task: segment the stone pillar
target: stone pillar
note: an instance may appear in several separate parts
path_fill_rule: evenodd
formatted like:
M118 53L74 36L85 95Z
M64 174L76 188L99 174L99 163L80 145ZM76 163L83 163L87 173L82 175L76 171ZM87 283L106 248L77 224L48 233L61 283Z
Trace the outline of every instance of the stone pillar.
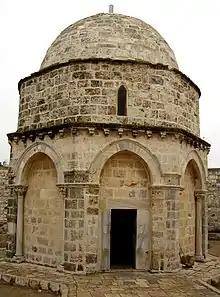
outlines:
M24 261L23 248L23 241L24 221L24 198L27 190L27 186L19 185L18 185L14 187L14 190L17 195L17 221L16 240L16 253L14 259L14 261L18 262L22 262Z
M66 185L64 184L60 184L58 185L57 186L57 187L59 191L60 195L60 199L63 199L63 204L65 204L65 200L67 196L67 193L68 189ZM58 266L57 269L57 271L61 272L64 271L64 238L65 226L64 228L65 224L65 219L63 219L63 238L61 239L63 242L62 260ZM63 218L65 218L65 214L63 212ZM65 210L65 205L64 208Z
M196 222L195 226L196 226L196 237L195 256L195 260L198 261L204 261L204 258L202 250L202 204L205 196L205 192L203 191L195 191L196 212Z
M152 233L151 256L151 271L155 272L164 271L174 271L180 268L179 249L179 200L180 186L162 185L161 186L153 187L151 189L151 201Z
M207 256L208 250L208 212L207 197L207 193L206 191L203 199L202 202L202 250L204 258L208 257Z

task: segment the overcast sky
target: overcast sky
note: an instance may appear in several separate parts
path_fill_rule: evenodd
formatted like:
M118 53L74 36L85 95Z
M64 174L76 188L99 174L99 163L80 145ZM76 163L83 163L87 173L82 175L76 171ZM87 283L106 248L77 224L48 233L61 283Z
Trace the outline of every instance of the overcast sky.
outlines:
M219 96L220 76L220 0L137 0L133 1L117 0L111 2L104 0L82 0L78 1L68 0L0 0L0 119L0 161L9 160L9 146L7 142L7 133L16 131L19 99L17 84L19 80L38 70L48 47L61 31L70 24L80 19L97 13L108 12L108 4L114 4L114 12L120 13L139 18L156 28L166 40L174 51L181 71L191 78L199 87L202 93L200 105L201 137L213 145L209 156L209 167L220 167L220 100Z

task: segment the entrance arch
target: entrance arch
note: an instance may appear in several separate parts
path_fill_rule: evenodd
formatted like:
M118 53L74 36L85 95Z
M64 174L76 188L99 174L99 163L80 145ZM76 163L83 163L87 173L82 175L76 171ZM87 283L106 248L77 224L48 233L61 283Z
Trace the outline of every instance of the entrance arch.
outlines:
M57 172L54 164L50 157L44 153L38 152L31 156L31 157L24 166L21 177L21 184L28 186L26 195L24 201L24 223L23 246L23 250L26 261L56 267L59 265L62 260L63 232L63 201L60 199L57 187Z
M149 261L151 228L149 187L151 183L150 173L147 164L136 154L127 150L121 150L110 157L101 169L100 180L100 188L99 201L101 217L100 219L102 227L100 231L100 265L102 270L107 270L113 268L132 268L148 270L150 265Z

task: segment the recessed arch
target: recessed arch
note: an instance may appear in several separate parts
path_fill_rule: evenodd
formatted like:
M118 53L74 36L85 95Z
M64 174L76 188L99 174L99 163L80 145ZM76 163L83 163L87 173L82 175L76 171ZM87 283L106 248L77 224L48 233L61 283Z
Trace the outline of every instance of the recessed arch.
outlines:
M62 159L61 157L56 150L47 144L43 142L36 142L25 150L17 162L15 166L15 184L21 184L22 180L23 172L28 162L34 155L38 153L42 153L48 156L53 162L57 172L57 183L60 184L64 182L63 167Z
M92 162L89 169L90 177L90 182L99 184L101 171L104 165L107 161L109 159L115 154L119 152L125 151L133 153L139 157L147 167L149 173L149 177L151 182L151 185L155 185L160 184L161 180L161 171L160 164L158 160L147 148L135 141L128 139L123 139L121 140L114 141L107 146L100 152L96 156Z
M181 175L181 185L185 184L184 183L184 177L186 169L189 164L193 167L197 181L196 185L197 189L205 190L206 184L206 171L204 167L204 165L201 159L201 158L195 150L191 150L183 161L181 165L181 170L182 168Z

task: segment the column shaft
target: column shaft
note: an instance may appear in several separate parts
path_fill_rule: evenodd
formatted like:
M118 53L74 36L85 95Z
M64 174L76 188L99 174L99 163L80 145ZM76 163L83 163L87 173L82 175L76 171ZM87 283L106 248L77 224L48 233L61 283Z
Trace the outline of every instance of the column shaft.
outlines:
M26 186L18 185L14 187L14 190L17 195L17 218L16 237L16 252L15 256L14 261L18 262L22 262L24 260L23 251L23 242L24 222L24 199L27 189L27 187Z
M195 256L195 260L198 261L204 261L204 259L202 251L202 200L204 197L204 193L200 192L195 192L196 208L196 239Z

